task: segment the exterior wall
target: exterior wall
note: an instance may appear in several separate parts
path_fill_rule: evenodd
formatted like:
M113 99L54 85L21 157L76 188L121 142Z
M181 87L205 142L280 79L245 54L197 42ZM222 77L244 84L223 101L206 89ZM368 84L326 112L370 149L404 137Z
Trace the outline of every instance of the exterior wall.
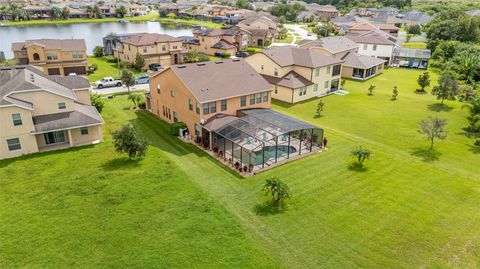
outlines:
M271 76L275 76L275 68L278 72L277 78L278 77L282 77L288 73L289 72L293 70L293 67L291 66L286 67L282 67L277 64L268 57L262 53L256 53L244 59L258 72L258 73Z
M84 89L80 90L75 90L75 93L77 97L77 102L85 104L91 104L90 94L90 90L88 89Z
M71 139L70 143L74 146L79 146L86 145L103 141L103 137L101 125L96 125L98 126L91 126L87 127L88 129L88 134L84 135L81 134L81 128L74 129L70 130Z
M193 37L199 40L199 44L197 45L191 44L187 47L190 49L193 49L201 53L209 55L215 55L215 53L228 53L232 55L233 55L237 52L237 48L227 49L228 50L212 48L213 44L214 45L222 39L223 39L229 42L234 43L236 42L235 37L236 36L199 36L198 34Z
M378 45L376 46L376 50L373 50L375 44L371 44L359 43L360 45L358 52L358 53L362 55L371 56L379 58L388 58L389 60L388 64L390 65L392 62L393 58L393 54L395 47L396 46L390 45ZM366 45L366 50L365 48Z
M157 43L153 45L141 46L135 46L130 44L122 43L123 50L120 52L116 50L114 52L114 57L119 57L121 61L127 62L133 64L136 58L137 52L144 56L145 60L145 67L149 65L149 64L158 63L164 66L169 66L174 64L174 54L178 54L178 59L179 63L182 63L181 51L182 47L182 42L181 41L177 42L165 42Z
M320 47L314 47L310 49L321 54L331 56L335 58L336 59L342 59L347 53L352 52L356 52L359 50L356 48L349 50L336 53L332 53L325 49Z
M353 77L353 74L354 68L349 66L343 66L342 71L342 77L345 77L359 80L367 80L380 74L383 73L384 69L384 64L381 64L376 66L376 72L373 76L365 77L365 73L364 72L364 77L363 79L361 78Z
M286 102L291 103L293 103L294 96L292 95L294 94L293 89L288 88L281 86L274 85L274 90L272 94L272 98Z
M41 115L59 113L73 111L74 107L74 100L48 92L44 91L36 91L32 92L28 92L18 93L11 94L12 97L16 97L19 99L27 101L34 104L34 109L32 112L32 116L36 116ZM62 102L66 103L66 109L59 109L57 104Z
M4 107L0 109L0 159L16 157L25 154L37 152L38 148L34 137L30 134L34 129L31 113L31 111L26 109L15 107ZM11 139L14 138L19 138L21 146L20 150L13 151L9 151L8 148L7 139ZM12 116L13 113L19 113L21 117L22 121L22 125L14 126Z
M353 67L345 66L343 66L342 69L342 77L352 78L353 76Z

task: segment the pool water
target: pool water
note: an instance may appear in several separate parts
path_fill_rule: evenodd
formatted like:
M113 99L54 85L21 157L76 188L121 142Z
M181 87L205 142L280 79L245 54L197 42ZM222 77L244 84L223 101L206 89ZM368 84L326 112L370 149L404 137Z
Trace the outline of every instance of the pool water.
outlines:
M264 154L265 162L266 162L272 159L275 159L276 147L277 146L265 146L264 149L265 153ZM255 165L261 165L263 162L263 155L261 150L259 151L254 152L255 156ZM277 157L279 157L283 155L286 155L288 151L288 146L282 145L278 145ZM290 155L296 152L296 148L292 146L290 146Z

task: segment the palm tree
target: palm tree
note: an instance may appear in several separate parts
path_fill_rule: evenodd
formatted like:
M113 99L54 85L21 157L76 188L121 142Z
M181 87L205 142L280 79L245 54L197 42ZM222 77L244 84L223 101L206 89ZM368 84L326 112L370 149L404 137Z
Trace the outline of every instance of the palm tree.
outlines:
M267 179L263 186L263 190L267 191L265 192L266 195L270 194L272 197L273 202L275 206L279 209L281 209L284 200L290 198L291 196L291 192L287 184L283 183L281 180L277 179Z

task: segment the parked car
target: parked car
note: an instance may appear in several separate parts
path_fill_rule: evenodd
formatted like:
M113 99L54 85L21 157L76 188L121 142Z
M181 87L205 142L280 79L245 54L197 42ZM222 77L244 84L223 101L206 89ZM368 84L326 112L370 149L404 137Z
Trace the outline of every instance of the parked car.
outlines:
M116 86L119 87L122 85L122 81L118 79L115 79L111 77L106 77L101 80L95 82L96 87L99 89L101 89L107 87L112 87Z
M155 71L159 71L164 68L159 64L151 64L147 67L149 67L149 70Z
M235 56L240 57L246 57L250 55L248 52L239 52L235 54L237 55Z
M312 36L312 33L308 32L307 35L308 36Z
M135 84L148 84L150 80L148 75L140 75L142 76L137 76L135 79Z

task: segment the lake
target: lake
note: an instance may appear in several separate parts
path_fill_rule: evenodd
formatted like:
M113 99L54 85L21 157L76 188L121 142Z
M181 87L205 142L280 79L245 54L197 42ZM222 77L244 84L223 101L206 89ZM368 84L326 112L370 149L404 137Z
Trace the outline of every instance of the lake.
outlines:
M133 22L125 23L113 22L91 23L62 24L52 25L40 25L10 26L0 27L0 51L4 51L6 58L13 58L13 54L11 50L11 44L14 42L20 42L29 39L53 38L64 39L74 38L77 39L85 39L87 47L87 54L93 54L92 51L95 46L102 45L102 38L111 32L118 33L139 33L143 32L167 34L174 36L191 36L192 32L191 27L173 24L146 21L144 22Z

